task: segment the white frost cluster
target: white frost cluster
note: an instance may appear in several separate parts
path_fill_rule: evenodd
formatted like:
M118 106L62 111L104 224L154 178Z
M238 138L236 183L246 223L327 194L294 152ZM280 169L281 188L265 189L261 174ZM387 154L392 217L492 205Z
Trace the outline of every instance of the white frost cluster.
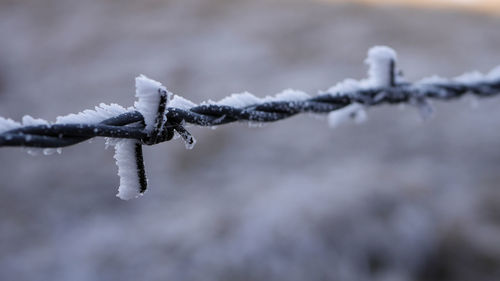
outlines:
M283 91L274 96L268 96L263 99L264 102L287 101L301 101L306 100L310 98L310 95L302 91L295 90L291 89L287 89Z
M37 118L33 118L33 117L29 115L26 115L22 117L22 122L23 126L28 126L45 125L49 125L51 124L47 121L43 119Z
M485 75L484 75L478 71L474 71L472 72L468 72L454 78L453 79L454 81L463 83L468 84L476 83L482 81L484 81L485 77Z
M329 88L327 91L335 95L345 94L364 89L379 87L385 87L390 86L392 78L397 82L400 77L398 77L395 65L396 64L397 54L392 48L385 46L376 46L369 49L365 63L369 65L368 75L368 79L359 80L347 79ZM394 63L394 67L390 65Z
M113 103L109 105L102 103L96 106L94 110L85 110L79 113L75 114L71 114L63 116L58 116L56 119L56 124L75 124L82 123L93 124L101 122L105 120L133 110L131 107L127 109L117 104Z
M1 133L18 128L22 126L21 124L11 119L7 118L0 117L0 133Z
M361 123L366 121L367 117L366 112L363 105L358 103L354 103L340 109L330 112L328 116L328 123L331 128L335 128L340 124L352 118L356 123Z
M391 48L386 46L376 46L371 48L368 52L368 56L365 62L369 65L369 69L368 73L369 79L371 86L376 87L385 87L390 85L392 79L396 77L395 62L396 64L397 55L395 51ZM391 63L394 68L391 70Z
M229 96L226 97L217 102L214 103L218 105L230 106L238 108L242 108L248 106L260 103L263 101L259 98L252 94L248 92L245 92L241 93L234 93Z
M267 102L292 101L300 101L305 100L310 98L310 95L302 91L295 90L291 89L287 89L273 96L267 96L263 98L260 98L248 92L234 93L216 102L212 101L203 102L202 104L212 104L228 106L239 108L241 108Z
M173 107L186 110L196 106L196 104L189 100L181 96L176 95L175 94L169 103L170 108L171 107Z
M451 79L442 77L436 75L424 78L417 82L416 84L430 84L443 83L447 83L451 81L458 82L466 84L472 84L480 82L491 82L495 81L500 80L500 66L497 66L490 71L486 74L480 73L482 72L476 71L468 72L458 76Z
M369 87L367 80L363 80L359 81L354 79L346 79L342 81L331 87L326 91L330 94L335 96L348 95L352 94L352 93Z
M172 95L160 82L147 78L145 75L141 75L136 78L135 82L136 84L136 92L135 96L139 99L134 105L135 109L140 112L143 116L145 121L147 131L150 131L154 128L160 102L161 97L161 93L165 93L167 96L167 105Z
M493 81L500 80L500 66L497 66L497 67L491 70L488 74L484 74L480 72L476 71L471 72L463 74L454 78L453 80L459 82L467 84L471 84L480 82L485 81L489 81L489 82Z
M137 166L136 155L135 149L137 142L136 140L119 140L115 145L115 152L114 156L116 163L118 167L118 175L120 179L120 183L117 196L118 197L123 200L127 200L135 198L141 195L140 190L139 167Z

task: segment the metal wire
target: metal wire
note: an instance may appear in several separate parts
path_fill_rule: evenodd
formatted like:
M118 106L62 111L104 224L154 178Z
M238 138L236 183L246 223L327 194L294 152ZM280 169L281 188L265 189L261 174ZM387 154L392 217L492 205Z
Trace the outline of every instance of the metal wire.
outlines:
M187 109L167 107L166 112L166 123L162 132L146 133L143 116L137 111L128 112L105 120L97 124L54 124L48 125L26 126L7 131L0 134L0 147L7 146L17 146L47 148L67 147L95 137L107 137L140 140L142 144L152 145L171 140L174 135L174 131L178 132L186 142L191 143L195 141L183 125L187 123L202 126L216 126L238 121L267 122L272 122L284 119L302 113L327 113L343 108L355 102L367 106L374 106L384 104L415 103L426 99L449 100L458 98L468 93L480 97L488 97L500 94L500 80L490 81L485 79L485 81L466 83L451 80L446 82L434 83L402 83L380 88L365 89L341 94L335 93L324 93L306 100L265 102L241 108L223 105L211 104L200 105Z
M280 98L259 100L254 104L240 107L226 105L222 103L207 103L190 107L168 107L169 93L158 82L150 80L151 85L159 85L158 93L159 102L149 103L146 110L141 106L141 91L138 87L139 107L147 116L148 122L153 122L147 126L144 115L134 110L109 118L98 123L84 123L72 124L62 123L21 126L0 133L0 147L17 146L43 148L59 148L77 144L95 137L103 137L132 140L115 142L115 157L120 178L120 185L117 197L126 200L140 196L147 190L147 181L142 150L142 145L153 145L171 140L176 132L183 138L188 148L194 145L195 140L185 127L187 123L202 126L217 126L238 121L245 121L262 123L278 121L302 113L315 113L320 114L329 113L344 109L351 117L353 108L367 107L385 104L400 104L407 103L417 106L423 114L429 111L428 99L441 100L451 100L469 94L479 97L488 97L500 94L500 68L487 75L471 75L455 79L429 79L414 83L402 82L395 66L395 51L385 47L376 47L369 51L368 63L370 64L369 79L364 82L355 82L349 81L328 91L307 99L295 98L284 100ZM0 118L0 122L5 122L4 127L15 124ZM138 77L139 81L143 81L146 77ZM242 97L230 97L229 100Z

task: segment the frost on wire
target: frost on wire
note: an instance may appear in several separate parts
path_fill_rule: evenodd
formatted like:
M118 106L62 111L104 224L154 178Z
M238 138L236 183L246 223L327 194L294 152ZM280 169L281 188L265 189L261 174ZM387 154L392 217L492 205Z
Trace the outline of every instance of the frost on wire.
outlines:
M366 61L369 67L367 79L360 80L346 79L316 96L311 96L304 92L290 89L285 90L275 95L261 98L247 92L233 94L218 101L206 101L198 105L181 96L173 95L160 83L141 75L136 78L136 101L133 107L126 108L116 104L101 104L94 109L58 117L54 123L26 115L22 119L22 123L0 117L0 146L27 146L29 154L60 152L60 147L74 144L98 136L106 136L106 146L114 146L120 181L117 197L126 200L138 197L147 190L147 182L142 151L143 145L152 145L171 139L175 134L183 138L187 148L192 148L195 143L194 138L182 127L187 123L210 126L243 120L251 123L270 122L289 117L301 112L328 113L328 122L332 128L346 120L352 119L359 123L366 119L365 108L382 103L408 103L415 106L425 120L434 112L428 98L447 99L459 97L470 91L477 96L490 96L500 92L500 66L485 75L477 72L467 73L453 79L447 79L434 76L412 84L405 81L396 67L397 53L389 47L378 46L370 49Z
M370 49L365 63L369 65L368 75L368 79L361 80L347 79L328 89L327 92L331 93L338 96L353 93L372 88L380 88L393 86L400 79L397 74L396 63L397 56L394 50L385 46L375 46ZM328 116L328 124L333 128L337 126L341 123L352 118L357 123L363 122L368 118L365 110L365 106L360 103L353 103L338 110L330 112Z
M142 195L147 190L147 181L144 164L142 149L142 143L138 140L133 140L123 139L115 143L115 158L118 169L118 174L120 178L120 183L117 196L121 199L128 200ZM136 110L141 113L144 119L145 126L145 130L149 135L154 131L159 132L163 132L166 121L166 116L164 113L167 107L172 94L163 86L158 82L150 79L143 75L139 75L136 79L136 92L135 96L139 99L134 104Z

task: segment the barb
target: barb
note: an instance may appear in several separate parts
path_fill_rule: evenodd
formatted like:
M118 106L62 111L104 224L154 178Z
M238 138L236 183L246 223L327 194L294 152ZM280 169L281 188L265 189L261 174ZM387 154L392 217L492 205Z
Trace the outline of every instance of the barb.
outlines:
M451 79L432 77L413 83L406 82L396 67L396 53L388 47L375 47L370 50L366 61L370 66L368 79L359 81L348 79L315 96L310 96L302 91L286 90L274 97L258 98L249 93L234 94L217 102L210 101L197 105L186 99L172 94L158 82L140 75L136 80L136 95L139 99L133 107L127 109L115 104L109 105L102 104L94 110L87 110L82 113L59 117L55 123L24 116L22 124L0 117L0 146L16 146L40 148L60 148L76 144L95 137L106 137L108 144L115 145L117 161L121 182L118 196L124 200L136 197L144 192L147 184L142 156L142 145L152 145L171 140L176 133L184 139L187 148L191 148L196 141L184 127L188 124L203 126L216 126L238 121L244 121L261 123L278 121L302 113L329 114L329 120L332 125L349 118L363 118L364 108L383 104L410 104L416 106L425 118L432 110L429 100L450 100L469 94L479 97L490 97L500 93L500 67L485 75L475 72Z

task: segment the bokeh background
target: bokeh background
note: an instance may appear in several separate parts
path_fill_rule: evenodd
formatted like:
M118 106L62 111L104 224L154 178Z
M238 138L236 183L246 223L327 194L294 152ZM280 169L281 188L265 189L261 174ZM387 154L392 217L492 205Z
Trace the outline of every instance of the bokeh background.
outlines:
M384 106L368 110L368 122L358 125L348 123L329 130L324 118L304 115L254 129L241 122L213 129L190 128L199 142L193 150L186 150L180 140L144 148L150 190L141 199L124 202L115 197L119 181L111 149L105 150L102 139L64 149L61 155L32 157L18 148L0 148L0 280L421 280L500 280L500 98L475 101L467 98L447 103L434 103L437 115L423 123L415 109ZM249 91L259 96L271 95L288 87L316 93L345 78L365 78L364 57L372 45L390 45L398 51L400 67L411 82L436 73L449 78L470 70L488 71L500 63L500 9L495 1L458 1L444 5L384 5L384 1L213 0L145 1L1 0L0 5L0 115L18 120L25 114L50 120L104 103L134 104L134 77L142 73L162 82L172 91L196 102L223 97L234 92Z

